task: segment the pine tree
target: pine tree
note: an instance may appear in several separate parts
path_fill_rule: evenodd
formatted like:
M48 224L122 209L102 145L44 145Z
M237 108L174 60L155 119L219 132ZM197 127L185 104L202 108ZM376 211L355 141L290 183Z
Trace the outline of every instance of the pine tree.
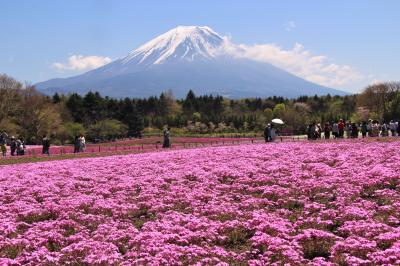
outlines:
M70 112L72 117L75 122L82 123L84 119L85 114L85 110L83 106L83 99L79 94L75 93L74 93L72 94L71 94L66 102L66 105Z
M61 100L61 98L58 93L55 93L52 98L52 102L55 104L59 103Z

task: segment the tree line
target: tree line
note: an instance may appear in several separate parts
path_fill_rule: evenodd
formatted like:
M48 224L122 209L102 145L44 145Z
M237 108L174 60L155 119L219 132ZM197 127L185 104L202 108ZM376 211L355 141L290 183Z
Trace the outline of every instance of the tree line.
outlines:
M369 86L360 94L341 96L303 96L293 99L276 96L265 98L231 99L213 95L197 95L190 89L184 99L175 99L171 91L166 91L157 96L142 99L136 98L116 99L101 95L97 92L89 92L83 96L75 93L65 95L55 94L51 96L42 95L31 84L24 84L6 75L0 75L0 130L5 131L12 135L20 135L29 143L39 143L43 135L50 135L54 141L62 143L71 142L78 134L83 134L91 141L103 141L125 137L136 137L145 134L159 133L165 125L169 125L172 134L210 134L262 132L266 124L274 118L282 118L286 123L284 130L292 134L305 134L308 124L314 122L326 123L342 119L355 122L371 119L382 121L387 120L400 119L400 83L382 83Z

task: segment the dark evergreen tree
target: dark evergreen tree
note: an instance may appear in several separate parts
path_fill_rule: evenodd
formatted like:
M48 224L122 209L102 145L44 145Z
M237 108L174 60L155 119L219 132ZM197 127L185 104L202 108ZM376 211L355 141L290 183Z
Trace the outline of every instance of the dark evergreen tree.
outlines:
M84 96L83 101L83 106L85 111L84 122L87 124L94 124L94 123L103 119L106 118L106 107L104 99L101 96L98 92L94 93L90 91Z
M61 100L61 98L58 93L55 93L52 98L52 102L56 104L60 102Z
M79 94L75 93L72 93L68 98L66 102L66 105L69 110L74 121L78 123L82 123L84 120L85 113L85 109L83 105L83 99Z
M126 125L128 126L128 135L136 137L140 135L144 127L144 121L136 106L136 103L132 100L128 98L126 98L120 102L120 110L119 114L118 119Z
M190 115L197 111L196 104L196 97L193 91L191 90L189 90L189 91L185 99L184 99L182 107L184 112L189 115Z

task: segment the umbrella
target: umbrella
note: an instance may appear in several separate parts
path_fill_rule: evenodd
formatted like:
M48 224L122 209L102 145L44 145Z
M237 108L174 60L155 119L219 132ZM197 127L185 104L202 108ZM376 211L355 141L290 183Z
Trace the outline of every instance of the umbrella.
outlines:
M280 119L276 118L271 121L271 122L275 124L283 125L285 123Z

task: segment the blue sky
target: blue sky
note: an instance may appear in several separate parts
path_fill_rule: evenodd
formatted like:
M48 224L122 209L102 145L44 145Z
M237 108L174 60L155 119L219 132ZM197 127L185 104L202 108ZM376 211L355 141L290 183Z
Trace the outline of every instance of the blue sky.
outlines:
M255 55L263 60L272 60L274 64L309 80L350 91L358 91L368 84L375 81L398 80L400 75L400 54L398 50L400 42L400 1L370 1L366 0L338 1L284 1L244 1L224 0L180 1L176 0L162 1L119 1L87 0L52 1L48 0L34 1L2 0L0 4L0 35L0 73L6 73L22 81L38 82L57 77L71 76L85 71L97 64L121 57L145 42L170 29L180 25L208 25L221 35L230 36L233 43L246 45Z

